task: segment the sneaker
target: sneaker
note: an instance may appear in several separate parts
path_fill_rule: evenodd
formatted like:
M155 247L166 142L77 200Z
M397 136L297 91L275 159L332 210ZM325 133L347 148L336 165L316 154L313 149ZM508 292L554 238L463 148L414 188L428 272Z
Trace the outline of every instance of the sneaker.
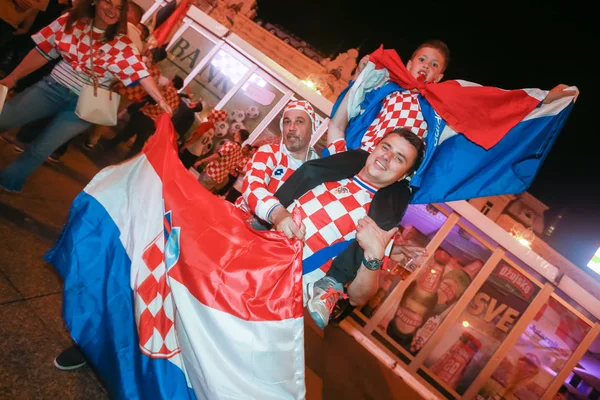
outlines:
M50 162L55 163L59 163L60 161L60 156L58 156L54 153L48 157L47 160Z
M55 367L61 370L66 371L74 370L86 365L87 361L85 359L83 355L77 346L73 346L63 351L54 359L54 363Z
M327 276L307 285L308 301L307 307L310 315L316 324L320 329L324 329L328 323L332 312L339 299L346 299L347 297L343 290L343 285L335 280L334 278Z

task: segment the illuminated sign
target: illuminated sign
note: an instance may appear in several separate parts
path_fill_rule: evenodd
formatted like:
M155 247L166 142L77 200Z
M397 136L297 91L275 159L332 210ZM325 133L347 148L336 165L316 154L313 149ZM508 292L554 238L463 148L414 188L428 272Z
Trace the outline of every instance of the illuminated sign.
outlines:
M587 265L587 267L591 269L595 272L599 274L600 274L600 247Z

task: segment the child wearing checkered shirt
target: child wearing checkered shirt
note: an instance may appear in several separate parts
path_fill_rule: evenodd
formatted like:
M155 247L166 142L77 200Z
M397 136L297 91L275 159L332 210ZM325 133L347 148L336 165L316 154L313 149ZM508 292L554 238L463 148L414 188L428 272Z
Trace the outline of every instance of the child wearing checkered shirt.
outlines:
M10 130L44 117L53 117L48 126L21 155L17 160L0 172L0 187L10 191L20 191L28 177L61 145L90 126L89 122L79 119L74 112L82 85L90 83L92 72L90 45L93 55L93 70L101 86L108 87L117 79L128 85L138 80L164 112L172 112L149 73L132 41L125 35L127 18L127 0L79 0L73 10L61 16L32 37L37 45L8 76L1 80L0 84L12 89L18 80L43 66L51 59L62 58L48 76L6 103L0 116L0 132Z

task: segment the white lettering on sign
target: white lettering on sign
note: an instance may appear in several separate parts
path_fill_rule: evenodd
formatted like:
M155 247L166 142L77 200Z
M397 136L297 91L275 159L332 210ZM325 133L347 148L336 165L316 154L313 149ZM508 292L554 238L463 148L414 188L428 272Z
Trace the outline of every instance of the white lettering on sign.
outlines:
M521 292L525 298L529 298L533 294L534 290L533 284L523 275L514 269L504 264L497 274L498 277L503 279L507 281L512 284L515 288Z

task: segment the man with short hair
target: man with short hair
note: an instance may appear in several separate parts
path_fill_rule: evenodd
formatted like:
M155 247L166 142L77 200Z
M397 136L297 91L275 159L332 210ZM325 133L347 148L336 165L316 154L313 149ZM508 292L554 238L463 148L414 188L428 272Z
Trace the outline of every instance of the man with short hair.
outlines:
M249 137L249 133L246 129L241 129L234 134L234 141L228 141L216 152L209 156L198 161L194 165L194 169L203 164L207 164L203 171L197 180L209 191L214 191L217 186L225 181L229 175L229 172L235 169L240 163L243 158L242 147L242 143Z
M295 236L304 239L303 258L303 284L310 314L320 328L324 328L337 301L345 297L344 284L352 282L348 288L349 299L355 304L366 302L377 289L378 270L381 265L385 249L397 230L397 219L388 221L392 228L388 230L381 229L367 214L375 194L393 185L396 193L396 207L406 209L412 196L406 178L417 169L423 158L423 142L410 129L402 128L388 133L375 147L372 153L367 156L362 167L356 175L336 181L326 181L309 190L286 208L280 206L273 212L280 220L295 224L292 218L292 210L297 206L303 221L297 229L304 234ZM330 269L333 259L355 240L365 253L359 266L349 263ZM280 222L276 229L281 230L289 225ZM343 154L330 156L339 157Z

